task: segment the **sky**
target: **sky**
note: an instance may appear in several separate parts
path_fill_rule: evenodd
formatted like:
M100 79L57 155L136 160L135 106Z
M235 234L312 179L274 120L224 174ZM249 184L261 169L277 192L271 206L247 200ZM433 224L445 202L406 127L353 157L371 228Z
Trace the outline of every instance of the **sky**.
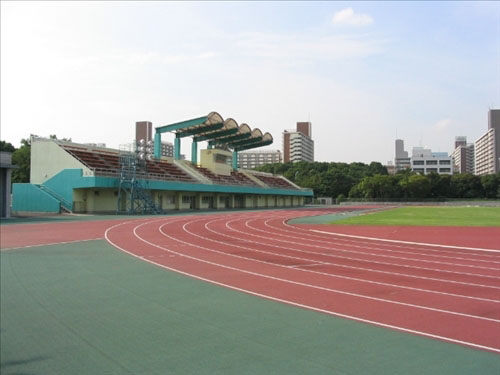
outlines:
M394 159L394 139L403 139L407 150L419 145L451 154L455 136L467 136L468 142L473 142L487 131L487 113L489 108L500 108L500 2L187 2L79 2L19 2L1 1L1 108L0 138L19 147L21 139L30 135L67 137L78 143L104 143L113 148L134 141L136 121L152 121L155 127L206 115L212 111L272 134L275 142L268 149L282 149L282 130L295 128L296 121L311 121L316 161L355 162L388 161ZM190 140L184 139L181 152L190 155ZM173 135L167 134L162 138L173 142Z

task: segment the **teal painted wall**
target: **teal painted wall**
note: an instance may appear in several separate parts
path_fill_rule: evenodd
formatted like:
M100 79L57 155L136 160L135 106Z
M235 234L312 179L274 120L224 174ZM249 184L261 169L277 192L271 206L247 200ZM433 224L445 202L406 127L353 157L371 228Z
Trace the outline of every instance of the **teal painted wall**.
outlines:
M14 183L12 191L13 195L12 210L18 212L32 212L55 213L60 213L60 202L47 193L43 191L35 185L26 183Z

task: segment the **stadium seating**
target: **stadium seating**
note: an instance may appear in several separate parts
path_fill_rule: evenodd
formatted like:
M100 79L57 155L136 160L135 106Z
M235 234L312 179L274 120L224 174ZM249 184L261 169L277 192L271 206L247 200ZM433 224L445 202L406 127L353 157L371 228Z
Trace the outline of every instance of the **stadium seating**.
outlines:
M86 148L77 146L66 146L61 146L74 157L90 169L97 175L119 175L120 169L119 154L105 151L90 150ZM166 161L146 161L146 169L139 171L139 176L146 178L173 181L196 183L197 181L175 165Z
M217 184L229 185L233 185L254 186L252 187L259 186L255 182L250 179L243 174L239 172L231 172L230 176L216 174L205 168L199 166L195 169L213 182Z
M296 190L297 188L293 185L288 182L284 179L279 177L263 175L259 174L254 174L254 176L263 182L267 185L274 188L285 189L292 189Z

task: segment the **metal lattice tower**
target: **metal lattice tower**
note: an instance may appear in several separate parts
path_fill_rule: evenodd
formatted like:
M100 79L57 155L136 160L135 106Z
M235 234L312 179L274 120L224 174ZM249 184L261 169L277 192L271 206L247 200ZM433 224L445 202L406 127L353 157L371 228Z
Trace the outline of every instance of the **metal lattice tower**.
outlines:
M156 206L152 198L148 188L149 182L146 167L147 165L145 160L140 160L136 151L126 146L120 146L119 155L120 170L118 196L118 202L117 213L136 214L156 213L161 213L161 209Z

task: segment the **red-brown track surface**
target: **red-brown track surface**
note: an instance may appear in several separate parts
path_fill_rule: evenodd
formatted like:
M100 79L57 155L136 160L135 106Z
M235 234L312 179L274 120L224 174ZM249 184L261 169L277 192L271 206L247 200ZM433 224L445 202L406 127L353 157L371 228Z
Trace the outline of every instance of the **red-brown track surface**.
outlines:
M426 243L420 244L392 242L315 232L310 229L324 230L328 226L288 225L286 219L334 212L307 210L286 210L223 214L162 217L136 220L99 222L81 222L90 240L93 235L104 236L113 246L148 262L207 281L256 295L325 313L495 352L500 353L500 249L495 249L495 240L500 237L500 229L489 229L493 235L489 241L468 242L464 245L454 243L454 247L432 246L432 240L425 237L426 229L411 228L416 237L407 236L404 241ZM483 228L468 228L470 236L482 235ZM68 224L49 224L59 232L65 232ZM453 235L453 231L447 227L445 236ZM73 240L68 229L65 241ZM367 237L376 237L377 232L369 232Z

